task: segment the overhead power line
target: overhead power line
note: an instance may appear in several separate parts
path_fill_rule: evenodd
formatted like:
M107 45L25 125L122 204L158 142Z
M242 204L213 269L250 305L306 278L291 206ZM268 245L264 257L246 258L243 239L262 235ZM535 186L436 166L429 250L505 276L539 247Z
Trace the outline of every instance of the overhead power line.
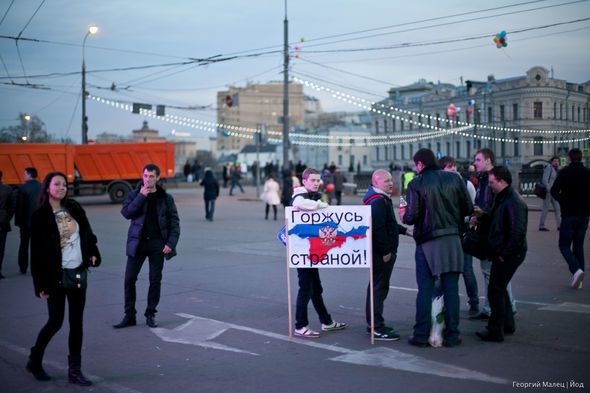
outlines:
M0 24L1 26L4 21L9 11L14 3L15 0L12 0L10 4L6 10L1 20L0 19Z

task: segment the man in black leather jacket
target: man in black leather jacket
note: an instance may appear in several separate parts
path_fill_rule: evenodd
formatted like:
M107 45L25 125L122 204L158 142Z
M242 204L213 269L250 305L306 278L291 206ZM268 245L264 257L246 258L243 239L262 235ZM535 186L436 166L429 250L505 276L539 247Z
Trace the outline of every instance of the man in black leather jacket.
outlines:
M445 329L443 333L443 345L449 347L459 345L461 341L459 334L459 305L458 282L459 276L463 269L464 256L460 240L461 229L464 224L464 217L472 214L473 206L465 184L461 178L453 173L442 171L438 166L433 152L428 149L419 149L413 157L418 175L408 184L407 199L408 203L403 220L405 224L414 225L413 235L416 242L416 278L418 287L416 319L413 336L409 340L409 344L421 347L428 346L432 322L431 315L433 289L436 277L440 277L445 306Z
M489 171L489 186L496 195L493 206L489 214L485 214L482 218L489 220L488 242L490 247L492 264L490 280L488 288L488 296L491 309L491 314L486 331L476 333L482 340L487 341L502 342L505 334L513 334L515 330L515 323L510 300L507 290L507 286L520 264L524 261L527 250L526 234L528 219L528 210L526 204L511 186L512 180L511 174L505 166L496 166Z

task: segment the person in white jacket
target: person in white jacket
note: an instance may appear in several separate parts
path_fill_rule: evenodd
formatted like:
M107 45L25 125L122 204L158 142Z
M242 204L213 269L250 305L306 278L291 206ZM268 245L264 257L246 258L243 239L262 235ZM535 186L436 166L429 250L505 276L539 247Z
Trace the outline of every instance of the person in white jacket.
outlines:
M280 186L278 182L274 173L271 173L265 182L263 192L259 198L266 204L265 211L265 219L268 220L269 211L271 205L274 213L274 220L277 220L277 205L281 204L280 191Z
M549 209L549 205L553 206L556 218L557 228L559 229L561 222L561 214L559 202L552 197L550 191L556 179L560 163L560 158L555 155L545 167L542 178L542 183L546 188L548 192L543 202L543 205L539 223L539 231L550 231L545 226L545 220Z

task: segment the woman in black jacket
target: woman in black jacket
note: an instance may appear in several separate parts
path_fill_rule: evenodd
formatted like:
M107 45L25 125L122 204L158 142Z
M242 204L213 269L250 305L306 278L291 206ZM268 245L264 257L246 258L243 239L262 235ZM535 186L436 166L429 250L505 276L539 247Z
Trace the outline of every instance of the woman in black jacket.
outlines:
M83 332L83 314L86 297L86 274L88 266L97 267L101 260L96 237L92 231L84 210L79 203L67 197L67 177L61 172L51 172L45 178L42 184L39 199L39 207L33 214L31 224L31 268L36 296L47 301L48 313L48 321L39 333L35 344L32 348L26 368L41 382L51 379L43 369L42 362L45 349L51 339L60 329L63 323L66 299L69 307L69 354L68 358L69 368L68 377L70 383L86 386L92 385L81 372L81 352Z

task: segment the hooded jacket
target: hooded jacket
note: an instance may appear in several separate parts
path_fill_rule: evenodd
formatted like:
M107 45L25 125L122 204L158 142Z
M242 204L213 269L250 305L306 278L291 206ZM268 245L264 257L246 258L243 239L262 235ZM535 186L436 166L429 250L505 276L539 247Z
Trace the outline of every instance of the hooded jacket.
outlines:
M178 242L180 234L180 228L178 212L173 197L157 184L155 194L156 208L159 227L164 243L172 249L171 253L165 255L165 259L170 259L176 255L176 246ZM126 251L127 256L134 257L142 238L143 225L145 221L147 208L147 197L140 193L141 185L136 189L131 191L123 203L121 214L127 219L131 220L130 226L128 232Z

